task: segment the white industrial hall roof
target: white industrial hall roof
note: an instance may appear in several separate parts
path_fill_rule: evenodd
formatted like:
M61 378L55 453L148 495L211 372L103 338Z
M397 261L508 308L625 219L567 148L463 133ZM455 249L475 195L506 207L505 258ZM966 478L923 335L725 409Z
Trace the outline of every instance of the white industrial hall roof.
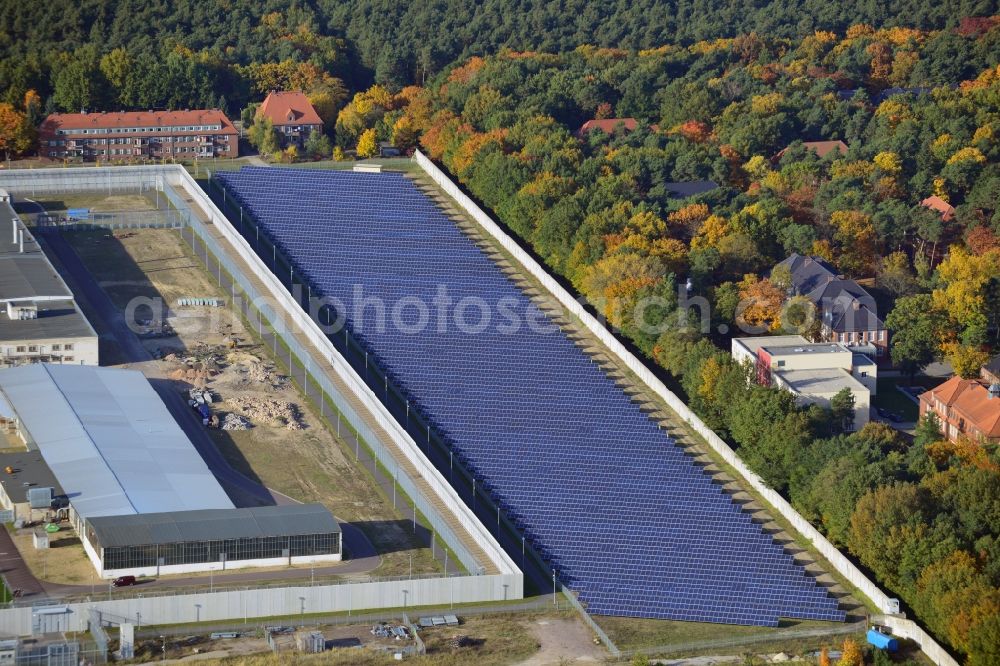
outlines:
M29 446L36 446L55 475L76 512L83 518L105 516L175 511L234 508L233 503L145 377L138 371L78 365L32 364L0 370L0 393L20 421L21 429L29 434Z

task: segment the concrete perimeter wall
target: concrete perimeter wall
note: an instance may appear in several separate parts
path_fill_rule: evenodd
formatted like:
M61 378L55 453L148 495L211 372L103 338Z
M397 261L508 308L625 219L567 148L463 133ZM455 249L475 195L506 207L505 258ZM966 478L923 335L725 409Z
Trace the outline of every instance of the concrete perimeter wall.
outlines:
M541 283L566 311L571 313L627 367L658 395L731 466L777 511L825 557L839 573L864 594L885 614L899 613L899 601L887 595L792 507L780 494L771 488L743 462L733 449L712 430L632 353L515 240L498 225L440 169L417 149L413 158L423 170L521 264L523 269ZM916 634L910 636L922 646L945 653L929 635L913 625L923 635L919 640ZM956 664L952 660L941 664Z
M158 596L151 595L125 599L101 600L99 592L93 600L46 608L60 611L59 627L67 631L87 631L89 610L95 610L114 625L127 620L139 624L172 624L246 619L249 624L254 618L286 617L302 614L348 612L364 610L481 602L502 600L519 586L520 573L482 576L461 576L332 585L271 588L255 588ZM30 635L32 631L32 616L37 608L26 606L0 610L0 634Z

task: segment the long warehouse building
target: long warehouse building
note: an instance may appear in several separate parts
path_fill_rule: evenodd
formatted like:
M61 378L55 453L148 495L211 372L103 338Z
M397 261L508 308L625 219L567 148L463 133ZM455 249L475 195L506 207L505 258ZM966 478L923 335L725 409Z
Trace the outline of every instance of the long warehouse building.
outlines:
M80 536L88 556L104 579L127 575L157 575L232 568L339 561L341 557L341 532L336 519L322 505L295 505L237 508L145 377L137 371L89 366L72 366L41 363L0 370L0 410L29 451L38 451L61 490L71 523Z

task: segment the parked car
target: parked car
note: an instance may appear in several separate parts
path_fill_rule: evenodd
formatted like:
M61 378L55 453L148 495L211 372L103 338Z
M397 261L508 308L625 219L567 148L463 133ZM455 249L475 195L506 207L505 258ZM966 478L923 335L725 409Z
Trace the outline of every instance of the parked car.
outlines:
M135 576L131 575L124 575L126 576L121 576L113 580L112 585L115 587L123 587L135 585L137 581Z
M883 418L888 418L889 414L889 412L885 409L881 407L876 407L876 411L878 415L879 416Z
M890 412L888 415L889 420L893 422L894 423L899 423L903 421L902 417L894 412Z

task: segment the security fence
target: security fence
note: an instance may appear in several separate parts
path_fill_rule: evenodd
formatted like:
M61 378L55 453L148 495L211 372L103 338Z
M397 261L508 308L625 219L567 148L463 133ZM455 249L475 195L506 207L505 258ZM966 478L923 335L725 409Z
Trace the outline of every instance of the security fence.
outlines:
M163 210L118 211L110 212L93 212L84 219L78 219L52 213L18 214L24 223L39 230L80 231L160 228L178 229L186 224L186 217L176 210Z

